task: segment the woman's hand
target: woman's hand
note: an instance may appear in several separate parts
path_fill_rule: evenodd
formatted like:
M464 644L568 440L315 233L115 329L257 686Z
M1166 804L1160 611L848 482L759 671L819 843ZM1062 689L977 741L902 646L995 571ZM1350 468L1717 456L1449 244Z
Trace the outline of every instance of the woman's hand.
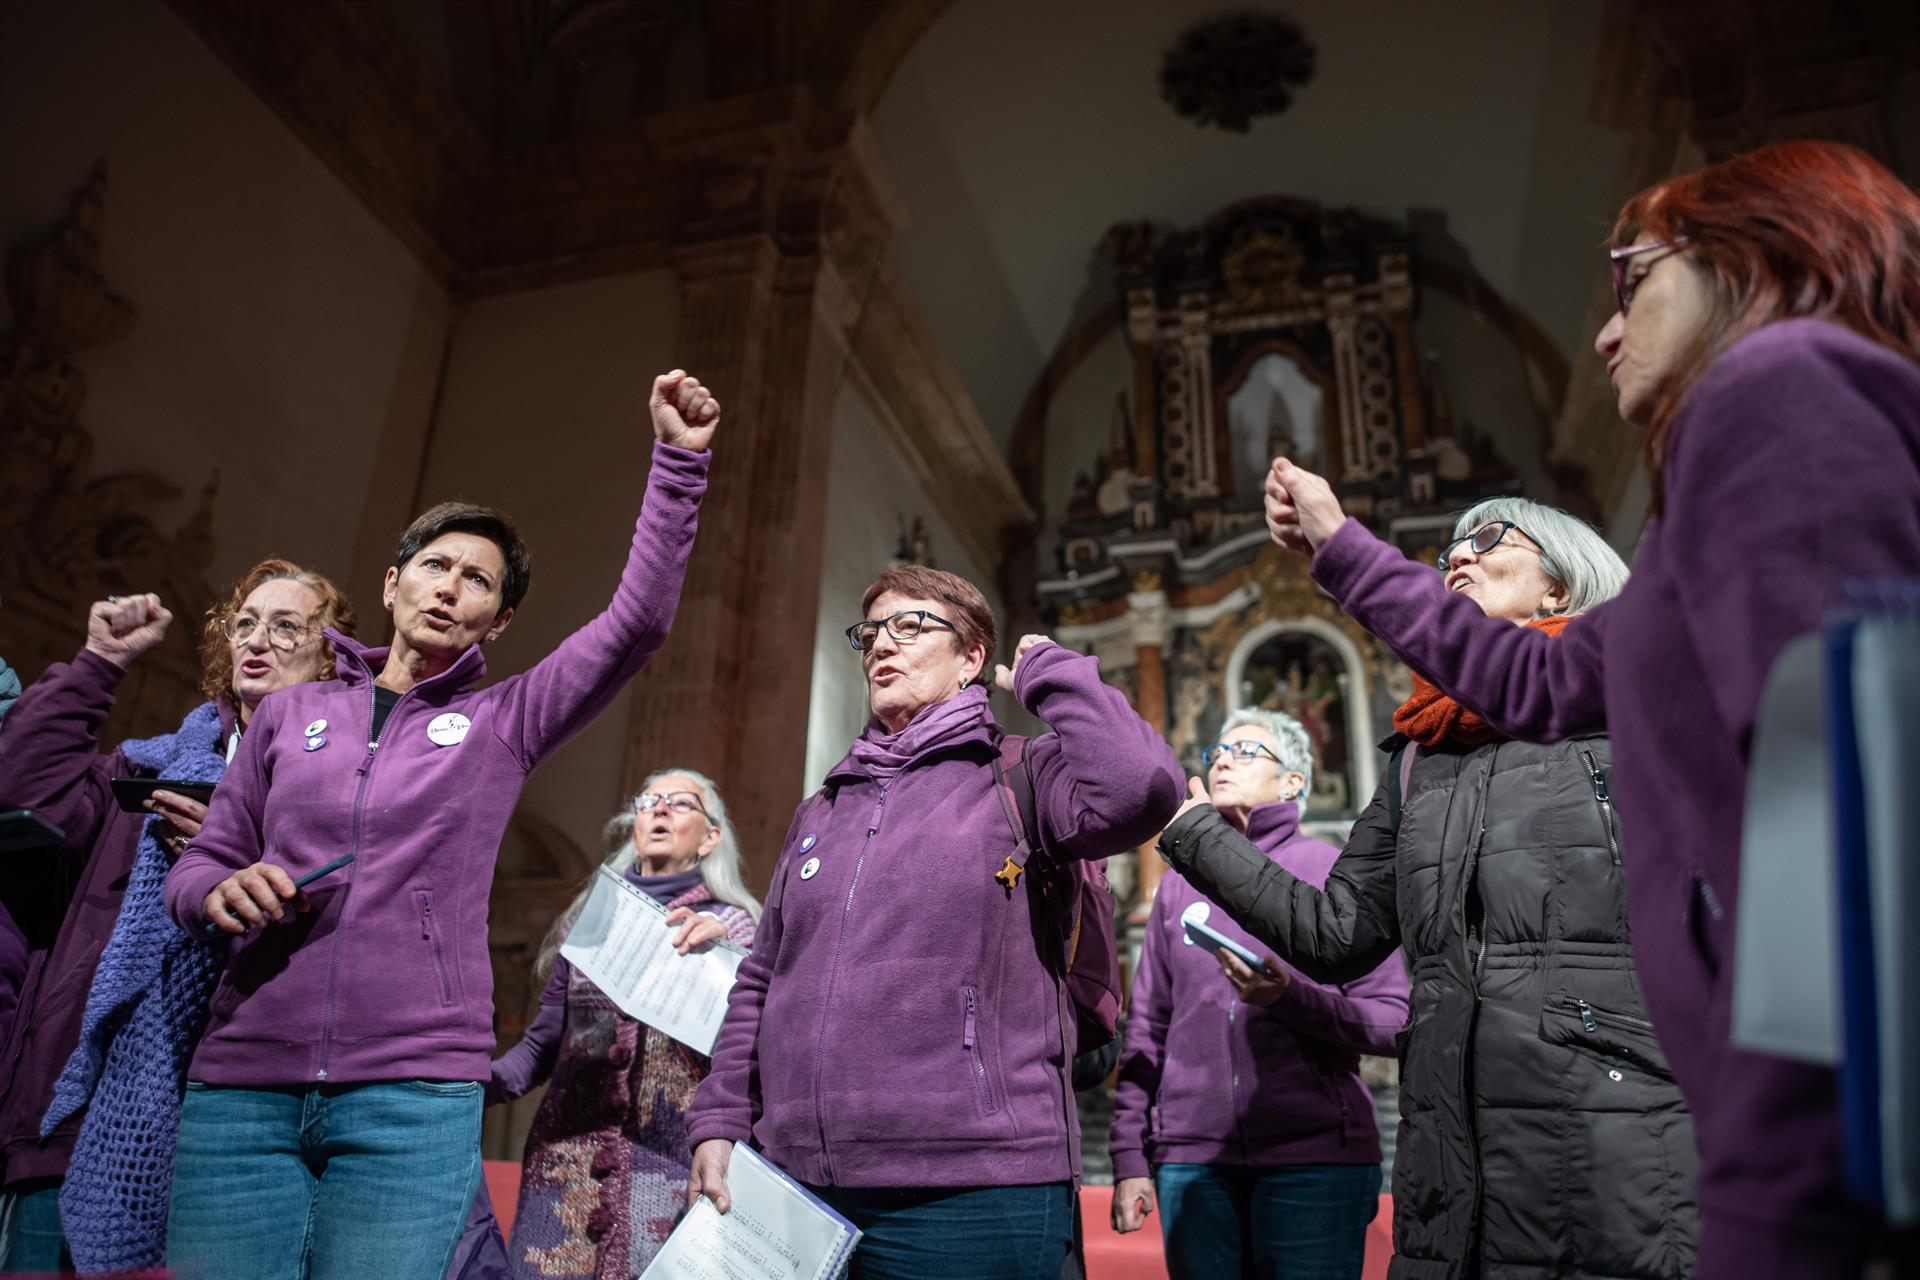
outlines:
M1154 1213L1157 1207L1156 1193L1151 1178L1131 1177L1118 1180L1113 1189L1111 1214L1112 1228L1117 1234L1125 1234L1142 1229L1146 1219Z
M720 416L720 407L707 388L682 370L676 370L655 378L649 404L656 439L663 443L694 451L707 450Z
M1291 985L1291 975L1277 966L1270 957L1266 960L1261 970L1256 972L1237 956L1225 949L1216 953L1224 972L1243 1002L1263 1007L1272 1005L1284 995Z
M286 906L290 904L303 913L312 908L305 895L296 888L287 872L276 865L260 862L233 874L218 884L208 895L203 904L203 915L210 925L231 934L242 934L250 928L264 925L269 918L275 921L284 919Z
M1041 634L1026 634L1020 640L1017 645L1013 666L996 665L995 680L997 687L1010 693L1014 691L1016 674L1019 663L1029 651L1038 646L1055 643L1048 636Z
M1199 776L1194 776L1189 779L1188 788L1188 797L1168 824L1169 828L1194 808L1212 803L1203 778Z
M1265 484L1265 518L1272 538L1278 545L1312 554L1348 519L1329 484L1321 477L1296 466L1287 458L1279 457L1274 460Z
M138 657L161 643L174 617L161 603L157 595L148 593L94 602L89 611L85 649L125 670Z
M159 838L177 852L185 848L188 842L200 833L207 813L206 806L184 795L164 790L157 790L142 804L148 811L161 816L167 820Z
M692 908L682 906L668 913L666 920L667 925L685 922L685 927L674 937L673 946L678 954L685 955L698 950L705 950L712 942L726 937L726 926L713 915L696 912Z
M687 1204L691 1208L698 1196L705 1194L718 1211L724 1215L730 1208L730 1196L726 1179L733 1142L725 1139L710 1139L699 1144L693 1154L687 1190Z

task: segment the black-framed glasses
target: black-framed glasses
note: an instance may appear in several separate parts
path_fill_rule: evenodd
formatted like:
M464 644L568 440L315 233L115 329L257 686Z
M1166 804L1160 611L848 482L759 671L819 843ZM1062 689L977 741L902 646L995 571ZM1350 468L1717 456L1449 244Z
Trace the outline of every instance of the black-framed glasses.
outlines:
M288 617L279 617L264 621L247 614L236 614L228 617L222 625L222 629L232 644L241 645L249 643L258 629L265 626L267 639L272 647L285 651L291 651L297 648L314 633L312 627Z
M710 818L699 795L690 791L673 791L669 792L645 792L637 796L634 801L636 811L642 813L649 812L663 805L673 813L698 812Z
M1619 314L1625 316L1629 311L1631 302L1639 284L1651 270L1652 264L1639 276L1630 279L1631 259L1639 255L1663 249L1676 251L1690 242L1686 236L1680 236L1670 240L1624 246L1610 251L1610 266Z
M895 639L904 643L913 641L926 629L929 622L938 624L951 631L957 631L957 627L950 621L927 610L911 610L897 613L880 620L863 620L847 628L845 633L852 648L862 654L868 653L876 642L882 625Z
M1445 546L1437 557L1437 566L1444 573L1451 571L1450 557L1453 550L1463 543L1469 544L1469 549L1477 556L1483 556L1489 553L1502 542L1508 531L1516 532L1538 546L1538 541L1514 522L1502 520L1484 524L1468 535L1454 539Z
M1217 742L1205 748L1202 754L1203 765L1209 768L1224 754L1230 754L1235 760L1250 761L1264 755L1284 768L1284 762L1271 750L1255 740L1242 740L1235 742Z

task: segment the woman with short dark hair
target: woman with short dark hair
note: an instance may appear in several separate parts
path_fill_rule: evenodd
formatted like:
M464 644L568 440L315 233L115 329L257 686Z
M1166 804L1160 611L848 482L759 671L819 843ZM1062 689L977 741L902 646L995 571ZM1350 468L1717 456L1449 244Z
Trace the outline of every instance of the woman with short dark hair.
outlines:
M691 547L719 405L697 381L678 371L655 379L650 405L656 446L626 570L607 609L526 672L475 690L486 669L480 647L505 631L527 586L527 551L505 518L485 509L445 504L425 514L404 535L382 591L395 633L388 649L368 649L336 637L340 678L267 700L200 832L167 879L166 907L190 933L236 937L188 1076L169 1222L169 1264L207 1280L293 1276L440 1279L478 1185L481 1101L494 1043L486 919L495 856L526 775L614 699L667 636ZM294 876L324 873L304 892Z
M1074 1016L1041 893L1050 863L1107 857L1147 840L1178 805L1179 771L1166 744L1099 675L1098 662L1028 634L995 681L1050 726L1010 767L982 680L995 644L994 616L976 586L951 573L910 565L888 571L869 587L848 636L864 667L871 720L818 794L800 805L778 860L752 955L742 964L708 1075L697 1093L689 1124L694 1153L689 1189L728 1209L726 1173L734 1142L747 1141L867 1233L850 1265L853 1280L935 1276L1058 1279L1071 1246L1080 1151L1069 1071L1076 1050ZM1023 869L1015 863L1014 809L998 778L1024 767L1030 775L1037 851Z
M1846 1198L1834 1072L1733 1047L1729 1035L1741 837L1751 735L1765 678L1788 641L1819 628L1834 592L1847 580L1910 577L1920 568L1920 196L1862 151L1830 142L1779 143L1661 183L1630 199L1616 220L1611 256L1619 308L1596 337L1623 418L1643 430L1653 513L1621 596L1572 623L1558 639L1492 622L1345 516L1326 482L1280 460L1268 484L1267 518L1277 540L1314 553L1312 575L1368 629L1504 734L1540 742L1610 730L1641 981L1661 1042L1696 1120L1701 1160L1701 1278L1855 1280L1875 1242L1874 1224Z

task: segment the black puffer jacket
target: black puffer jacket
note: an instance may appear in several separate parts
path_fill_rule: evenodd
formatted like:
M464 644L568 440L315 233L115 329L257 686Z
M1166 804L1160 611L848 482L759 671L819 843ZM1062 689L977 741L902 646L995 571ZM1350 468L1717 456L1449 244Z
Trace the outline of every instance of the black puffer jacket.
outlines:
M1691 1274L1697 1228L1693 1189L1697 1168L1691 1123L1647 1020L1633 964L1605 738L1543 745L1502 741L1472 749L1422 748L1411 769L1396 828L1385 783L1357 824L1322 893L1266 859L1208 806L1189 811L1166 831L1160 848L1176 868L1245 927L1314 980L1340 983L1367 972L1401 946L1411 967L1412 1015L1402 1038L1401 1122L1394 1172L1396 1279L1577 1277L1683 1278Z

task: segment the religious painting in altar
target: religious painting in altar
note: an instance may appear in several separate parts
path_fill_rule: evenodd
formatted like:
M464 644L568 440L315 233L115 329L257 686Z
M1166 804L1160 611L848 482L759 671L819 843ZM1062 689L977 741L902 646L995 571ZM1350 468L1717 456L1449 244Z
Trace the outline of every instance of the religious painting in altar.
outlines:
M1283 712L1301 724L1311 740L1315 762L1308 808L1311 813L1344 812L1354 808L1352 764L1353 746L1349 733L1349 675L1344 657L1326 640L1306 630L1281 629L1262 640L1244 662L1235 700L1238 707Z

